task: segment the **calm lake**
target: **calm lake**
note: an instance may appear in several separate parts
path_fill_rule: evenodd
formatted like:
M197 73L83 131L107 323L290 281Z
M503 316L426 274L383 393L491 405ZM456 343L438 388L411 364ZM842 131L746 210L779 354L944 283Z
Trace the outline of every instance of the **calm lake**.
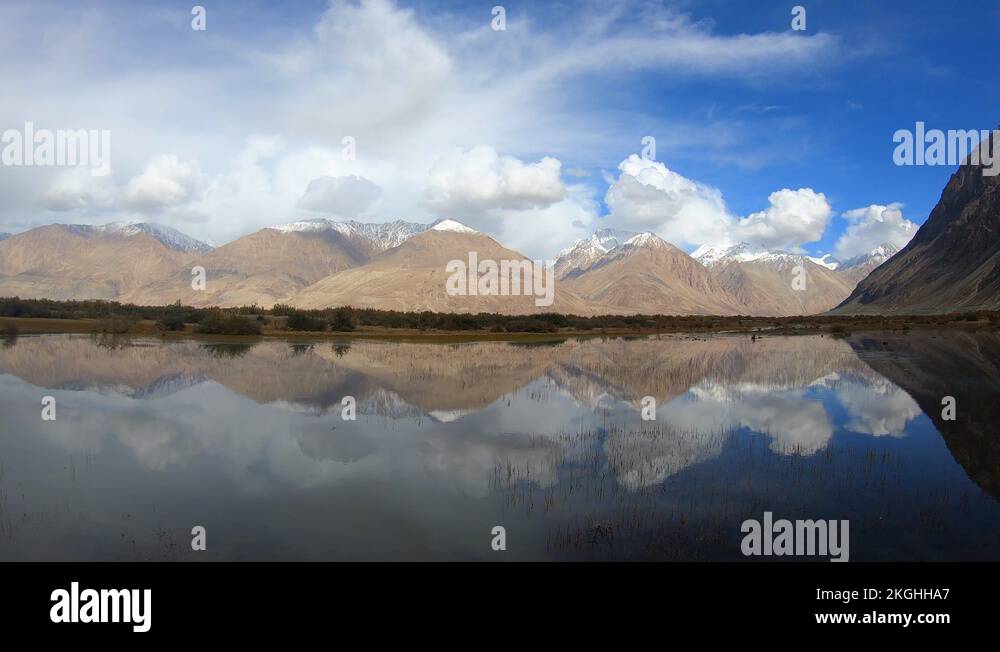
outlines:
M77 335L26 336L0 343L0 560L440 560L599 559L740 560L741 523L772 511L774 518L850 520L850 560L1000 560L1000 334L914 332L827 337L670 336L576 340L527 345L494 342L446 344L352 341L305 344L269 340L250 345ZM194 526L206 528L206 551L190 549ZM342 420L342 398L356 400L356 420ZM493 527L505 528L506 551L493 551ZM942 419L942 398L955 398L956 420ZM642 420L643 396L655 398L655 420ZM55 398L56 420L41 419L45 396Z

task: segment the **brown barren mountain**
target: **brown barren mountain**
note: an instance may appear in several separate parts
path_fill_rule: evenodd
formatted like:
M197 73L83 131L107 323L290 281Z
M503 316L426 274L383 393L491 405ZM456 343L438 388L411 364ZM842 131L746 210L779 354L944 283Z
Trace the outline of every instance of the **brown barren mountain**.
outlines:
M569 273L562 279L562 285L585 300L611 307L610 312L659 314L738 314L745 309L712 276L707 269L681 250L652 234L647 233L639 235L616 247L595 263L579 273Z
M803 256L789 256L777 261L754 260L748 261L728 261L713 269L713 274L718 283L743 306L744 314L759 316L786 316L815 314L828 310L843 300L851 291L852 285L849 279L834 271L810 261ZM801 267L805 275L801 290L793 286L797 267Z
M148 285L122 295L122 300L139 304L162 305L178 301L196 307L249 305L255 303L268 308L332 273L362 264L368 259L367 252L335 231L303 232L287 232L265 228L197 257L188 265L160 278ZM206 290L192 289L192 268L196 265L204 267L206 274Z
M980 333L949 332L946 336L932 332L914 332L902 337L882 334L878 337L861 335L852 337L849 343L863 361L911 395L932 421L955 459L981 488L992 496L1000 498L1000 439L996 435L996 425L1000 417L1000 404L996 400L995 382L1000 375L1000 334L994 332ZM953 397L959 418L950 420L943 419L943 397Z
M861 281L848 298L832 312L841 314L861 314L940 313L979 309L1000 310L1000 175L988 176L981 165L965 164L955 172L946 186L937 205L909 243L903 249ZM998 131L991 134L995 153L1000 154Z
M406 311L430 310L439 312L525 314L551 312L589 314L591 308L560 283L555 284L552 305L536 305L536 296L523 294L514 296L449 295L445 288L451 274L446 270L450 261L459 260L467 264L470 252L476 252L478 261L526 260L523 255L503 247L490 237L458 225L462 230L448 230L456 222L446 222L442 228L436 227L408 239L401 244L376 256L367 264L335 273L292 296L289 302L299 308L321 308L346 305L354 307Z
M53 224L14 235L0 242L0 296L19 296L23 298L76 299L112 299L168 276L193 259L195 253L171 248L147 233L128 234L80 226Z

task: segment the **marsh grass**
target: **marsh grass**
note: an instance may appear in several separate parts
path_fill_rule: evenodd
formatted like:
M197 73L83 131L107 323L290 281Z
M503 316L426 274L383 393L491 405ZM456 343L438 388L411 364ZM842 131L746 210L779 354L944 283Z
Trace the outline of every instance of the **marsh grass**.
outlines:
M797 445L781 445L763 435L716 431L687 431L655 423L639 427L618 425L559 434L557 452L546 457L544 466L497 460L489 484L504 513L544 524L546 551L556 558L622 560L740 560L741 522L772 510L780 518L850 518L852 532L864 532L867 538L856 542L856 554L894 555L877 548L887 540L903 550L915 543L899 540L899 532L918 531L932 540L947 537L956 515L969 508L970 497L939 488L918 489L916 496L903 492L905 464L899 453L873 446L828 446L816 452ZM556 477L559 481L546 484L537 479ZM536 442L551 444L551 438L538 438Z

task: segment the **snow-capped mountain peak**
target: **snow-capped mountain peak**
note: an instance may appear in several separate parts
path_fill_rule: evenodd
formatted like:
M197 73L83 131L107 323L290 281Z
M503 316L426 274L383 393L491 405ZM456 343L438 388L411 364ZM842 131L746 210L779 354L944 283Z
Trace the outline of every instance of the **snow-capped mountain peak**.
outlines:
M771 249L758 245L743 242L732 245L702 245L690 255L707 268L712 268L733 262L741 263L752 262L776 266L783 269L791 265L799 265L809 261L832 270L841 264L836 259L828 255L821 258L817 258L776 249Z
M119 234L125 236L132 236L144 234L154 238L167 247L178 251L191 252L205 252L211 250L211 246L170 227L154 223L138 221L128 221L126 222L116 222L93 226L85 225L63 225L64 227L79 233Z
M336 222L325 218L310 219L304 220L266 227L273 230L286 233L291 232L317 232L335 229Z
M727 262L749 262L774 257L788 255L784 252L769 250L763 247L742 242L731 245L703 245L694 251L691 256L707 267L712 267Z
M633 236L620 245L620 247L641 248L662 248L668 244L655 234L650 232L643 232Z
M333 228L345 236L356 236L367 240L376 251L383 251L398 246L411 237L427 230L430 225L422 224L400 220L382 223L364 223L351 220L344 222L333 222Z
M870 251L853 257L847 260L842 263L842 269L848 269L858 267L864 265L868 265L873 268L879 265L898 253L899 249L893 245L888 243L883 243Z
M693 258L706 265L705 261L713 261L718 259L724 252L728 245L715 245L703 244L694 250L690 255Z
M591 236L577 240L573 245L560 251L555 261L555 271L557 278L574 270L581 271L588 268L609 252L639 234L635 232L611 228L603 228L595 231Z
M285 233L299 232L304 233L318 233L332 231L349 238L358 238L369 243L373 250L380 252L399 245L407 239L428 229L430 225L398 220L382 223L368 223L351 220L343 221L336 221L324 218L315 218L267 227L273 230Z
M893 245L888 243L884 243L871 250L868 254L868 256L875 259L886 260L890 258L894 255L899 252L899 249Z
M439 231L444 231L464 233L479 233L474 229L470 228L459 222L451 219L445 219L435 223L431 228L432 230Z
M575 251L582 251L601 255L616 247L638 234L634 232L611 228L603 228L597 230L589 237L576 240L573 245L559 252L557 259L571 255Z
M850 258L842 262L837 271L857 283L867 276L876 268L880 266L898 252L898 248L888 243L883 243L870 251Z

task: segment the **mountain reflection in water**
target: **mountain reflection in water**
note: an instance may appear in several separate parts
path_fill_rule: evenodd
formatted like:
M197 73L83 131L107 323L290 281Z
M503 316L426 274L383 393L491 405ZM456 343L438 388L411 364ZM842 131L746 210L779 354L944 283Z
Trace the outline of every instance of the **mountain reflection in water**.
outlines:
M851 519L851 559L1000 559L1000 439L997 435L1000 339L996 333L861 334L847 340L818 336L748 338L736 336L569 340L533 347L491 342L452 345L359 341L302 345L272 340L237 346L190 341L119 340L113 345L85 336L22 336L0 350L0 559L740 559L741 522L770 510L778 518ZM189 533L195 524L207 527L209 546L206 552L191 552ZM494 524L506 527L508 550L499 554L489 547ZM57 421L41 421L41 396L57 398ZM943 396L956 397L958 420L941 421ZM643 421L640 415L644 396L656 398L656 421ZM341 420L344 396L356 399L357 421Z

